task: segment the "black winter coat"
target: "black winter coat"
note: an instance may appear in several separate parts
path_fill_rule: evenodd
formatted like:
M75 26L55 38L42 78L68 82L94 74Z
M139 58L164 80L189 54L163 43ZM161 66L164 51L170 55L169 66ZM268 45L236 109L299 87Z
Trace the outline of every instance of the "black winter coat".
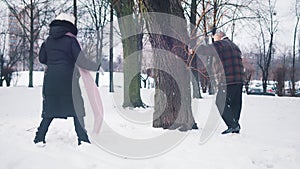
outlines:
M81 51L80 45L78 43L76 38L66 35L67 32L72 32L73 27L65 26L65 24L58 24L50 25L50 31L49 36L42 45L39 54L39 61L47 66L44 74L43 91L43 107L42 118L59 118L76 117L85 116L85 112L84 105L79 84L79 78L80 76L77 69L75 65L91 70L97 70L97 64L88 60L84 57L80 56L80 60L83 60L78 64L76 61Z

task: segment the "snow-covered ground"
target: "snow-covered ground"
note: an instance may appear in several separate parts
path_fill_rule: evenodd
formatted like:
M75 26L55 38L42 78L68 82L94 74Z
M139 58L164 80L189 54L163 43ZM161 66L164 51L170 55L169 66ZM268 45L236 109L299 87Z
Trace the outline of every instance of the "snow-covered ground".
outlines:
M20 78L14 87L0 88L0 169L111 169L189 169L193 168L214 169L296 169L300 168L300 115L299 108L300 98L243 95L243 106L241 120L242 129L240 134L221 135L220 133L226 128L222 121L217 117L216 128L206 142L201 142L200 138L206 128L205 124L214 106L214 97L205 95L202 100L193 100L193 113L200 129L185 133L184 139L169 143L174 145L170 148L146 158L138 153L153 149L160 146L160 139L153 140L162 136L168 137L166 133L182 135L180 131L171 131L151 128L151 121L153 108L143 109L121 109L121 102L122 78L121 74L115 74L115 94L108 93L108 74L101 75L100 83L101 85L99 89L103 100L105 117L104 116L105 125L109 126L111 130L103 128L105 144L99 143L98 138L93 140L93 144L77 146L76 137L72 119L65 120L55 119L51 125L46 139L47 143L45 147L39 147L32 143L36 129L41 119L41 74L35 72L35 88L27 88L26 75L23 75L24 81ZM142 97L148 105L153 106L153 99L154 93L153 89L142 89ZM124 138L129 138L133 140L146 140L144 147L135 146L126 142ZM129 114L137 112L136 116L145 115L142 119L144 123L140 123ZM91 121L89 117L90 108L86 105L87 113L86 122L88 128ZM117 133L122 136L120 140L106 139ZM136 152L134 159L130 153ZM166 143L162 137L161 144ZM154 141L150 145L149 141Z

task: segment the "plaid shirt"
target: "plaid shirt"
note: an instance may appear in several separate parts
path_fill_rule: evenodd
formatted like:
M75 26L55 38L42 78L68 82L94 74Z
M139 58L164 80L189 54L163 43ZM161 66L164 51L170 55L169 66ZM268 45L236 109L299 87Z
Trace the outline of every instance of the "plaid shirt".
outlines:
M235 84L243 83L245 77L244 68L242 63L241 52L238 46L232 42L232 41L227 38L222 39L224 40L217 41L212 44L213 45L202 46L198 47L198 48L196 52L199 56L200 55L219 57L214 59L214 63L216 70L216 74L219 80L220 85L224 85Z

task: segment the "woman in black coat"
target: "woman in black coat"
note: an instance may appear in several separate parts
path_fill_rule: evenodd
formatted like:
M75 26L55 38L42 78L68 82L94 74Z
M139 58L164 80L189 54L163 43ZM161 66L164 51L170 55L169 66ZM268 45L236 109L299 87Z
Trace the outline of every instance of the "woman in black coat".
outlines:
M43 92L43 104L42 119L34 140L34 143L42 142L45 143L45 136L49 126L54 118L62 118L73 117L75 129L78 137L78 145L80 145L82 141L90 143L87 133L84 127L84 118L85 114L84 105L79 85L79 72L76 67L77 66L90 70L96 71L98 66L96 63L90 61L83 56L78 56L82 54L80 45L75 37L77 34L77 29L74 24L75 20L74 16L62 13L56 17L54 21L51 22L49 36L42 45L39 54L39 60L41 63L46 65L46 70L44 75ZM70 33L75 36L69 36Z

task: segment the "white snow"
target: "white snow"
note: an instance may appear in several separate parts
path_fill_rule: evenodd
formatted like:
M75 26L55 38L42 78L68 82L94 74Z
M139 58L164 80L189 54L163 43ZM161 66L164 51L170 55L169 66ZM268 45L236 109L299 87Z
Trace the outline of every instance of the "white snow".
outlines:
M33 142L35 132L40 120L42 97L41 91L42 73L33 72L36 82L35 88L27 88L27 79L21 79L12 87L6 87L0 88L0 169L110 169L201 169L300 169L300 115L299 110L300 98L243 95L243 106L241 120L241 134L220 135L226 127L220 118L216 118L216 128L206 142L199 141L206 123L214 106L214 97L205 95L203 100L193 100L193 114L201 130L188 132L183 140L161 154L147 158L132 158L126 156L126 151L118 155L118 149L113 152L108 152L107 149L116 147L121 149L125 147L130 152L141 152L135 147L125 143L121 140L108 140L106 149L100 148L96 137L91 145L77 146L77 141L72 119L65 120L55 119L50 126L46 139L46 147L38 147ZM125 137L137 140L150 140L168 132L178 134L183 134L178 131L171 131L151 128L151 123L153 107L146 109L122 109L122 74L115 73L115 94L108 93L108 74L100 75L100 91L104 106L105 115L104 120L106 125L113 129L109 133L103 126L103 141L116 133ZM153 106L154 89L142 89L142 97L148 105ZM141 149L150 150L160 146L158 142L146 145ZM91 121L89 114L90 109L86 104L87 114L86 121L88 129ZM136 116L143 115L144 124L138 123L139 119L129 114L134 112ZM83 90L84 99L85 94Z

